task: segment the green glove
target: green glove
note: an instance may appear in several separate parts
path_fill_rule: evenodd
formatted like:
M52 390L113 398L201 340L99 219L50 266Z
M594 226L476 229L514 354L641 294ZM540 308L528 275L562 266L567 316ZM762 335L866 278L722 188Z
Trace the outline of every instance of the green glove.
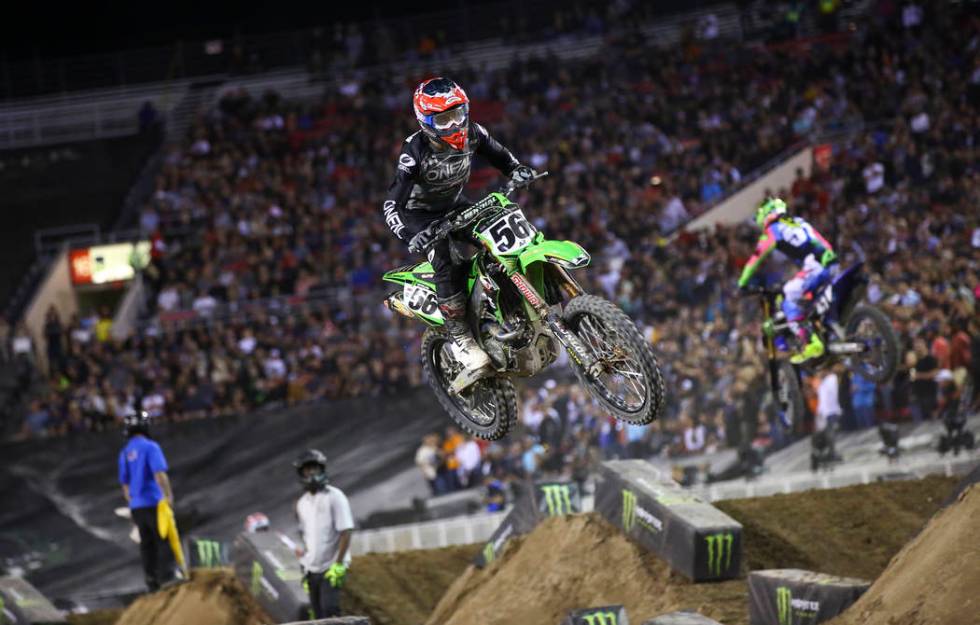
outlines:
M324 576L334 588L338 588L342 586L348 568L343 564L338 562L331 565L329 569L325 572Z

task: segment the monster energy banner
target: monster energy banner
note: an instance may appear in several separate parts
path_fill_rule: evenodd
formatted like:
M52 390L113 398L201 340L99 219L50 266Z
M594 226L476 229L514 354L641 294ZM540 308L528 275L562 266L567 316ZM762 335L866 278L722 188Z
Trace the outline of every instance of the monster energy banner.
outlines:
M58 624L67 623L65 617L36 589L24 579L15 577L0 577L0 625L25 625Z
M625 609L622 605L607 606L577 610L571 611L561 625L628 625L628 620Z
M236 539L232 549L232 557L235 574L250 591L266 611L279 622L301 620L309 617L308 596L303 586L303 575L298 561L293 551L276 533L270 532L241 533Z
M685 611L678 611L656 617L643 623L643 625L722 625L714 620L695 612Z
M694 581L731 579L738 576L741 563L741 525L718 509L685 490L650 464L641 460L608 461L601 465L596 485L595 508L611 523L621 528L625 534L665 559L674 569Z
M559 516L581 512L581 497L576 483L568 482L537 482L532 485L525 494L519 495L512 510L504 519L492 535L484 547L474 560L476 566L482 568L496 559L508 539L514 536L528 533L543 519L552 516Z
M229 555L229 545L222 541L199 537L189 537L185 549L185 554L190 568L214 568L228 566L231 562Z
M869 588L870 582L858 579L839 577L797 569L757 570L749 574L749 613L751 625L810 625L831 619L842 612L859 598Z

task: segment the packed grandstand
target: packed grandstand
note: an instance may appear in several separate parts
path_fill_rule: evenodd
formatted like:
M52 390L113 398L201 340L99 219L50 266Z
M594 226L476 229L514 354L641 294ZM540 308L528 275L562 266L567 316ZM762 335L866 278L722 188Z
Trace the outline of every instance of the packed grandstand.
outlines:
M467 44L433 32L412 43L390 23L387 31L360 25L314 31L302 74L317 96L292 96L262 82L259 56L249 60L250 83L231 72L197 104L178 135L164 133L130 218L150 250L119 298L81 297L69 308L55 302L27 318L0 319L5 387L2 431L12 449L70 449L120 428L125 418L144 410L154 425L214 433L215 453L245 441L284 453L286 443L269 424L292 418L312 429L317 414L350 421L338 412L414 402L428 412L410 427L388 414L365 418L390 428L406 470L428 482L418 496L438 502L468 489L480 510L497 512L521 498L528 480L571 480L584 495L607 460L642 459L670 468L685 487L722 478L706 458L773 457L775 467L837 407L840 430L857 438L879 429L885 451L898 449L882 424L922 432L976 412L980 383L980 158L980 27L974 3L813 2L725 5L667 19L642 3L580 3L507 26L518 35L505 62L461 55ZM388 229L381 208L404 140L419 128L408 107L417 83L444 68L470 94L470 114L525 163L550 175L513 196L534 225L553 239L576 241L592 254L592 266L576 275L585 290L611 300L630 317L659 360L669 398L662 415L648 427L617 422L567 373L567 358L519 387L517 428L507 439L489 443L461 434L428 399L420 355L422 327L385 306L384 272L417 260ZM736 280L755 245L759 230L747 219L715 224L712 213L803 151L809 157L784 184L759 189L751 204L776 195L832 241L843 266L863 263L869 282L866 300L887 315L899 340L898 373L884 384L841 368L802 373L806 417L786 428L772 397L758 300L738 296ZM379 462L343 476L374 494L407 478ZM462 607L442 596L454 579L446 578L417 617L459 622ZM464 194L479 199L505 181L489 163L477 159ZM26 462L16 474L43 492L43 469ZM761 280L776 287L789 272L788 262L769 264ZM359 605L380 622L401 622L359 595ZM864 577L876 577L911 534L904 536ZM747 527L758 525L757 511L725 509ZM750 562L760 566L823 566L798 554L794 562ZM727 604L712 615L744 623ZM608 528L574 527L569 532L604 535ZM242 417L268 420L250 434ZM916 531L933 511L917 510ZM859 575L834 563L834 575ZM241 522L221 520L221 532ZM68 595L63 579L51 585Z

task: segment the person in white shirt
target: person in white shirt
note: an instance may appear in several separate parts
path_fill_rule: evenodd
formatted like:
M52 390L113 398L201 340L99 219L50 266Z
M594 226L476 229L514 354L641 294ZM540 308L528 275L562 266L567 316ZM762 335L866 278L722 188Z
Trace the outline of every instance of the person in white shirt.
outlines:
M296 510L302 545L296 549L304 575L304 585L309 593L311 608L316 619L340 616L340 590L344 583L351 560L349 547L354 523L349 501L342 491L329 484L325 456L320 450L312 449L302 453L293 464L306 491L297 502Z
M842 410L839 397L839 376L843 371L843 365L838 363L822 377L817 389L817 406L814 425L814 433L811 439L811 470L817 470L820 464L829 461L837 461L841 459L835 451L835 434L842 414Z

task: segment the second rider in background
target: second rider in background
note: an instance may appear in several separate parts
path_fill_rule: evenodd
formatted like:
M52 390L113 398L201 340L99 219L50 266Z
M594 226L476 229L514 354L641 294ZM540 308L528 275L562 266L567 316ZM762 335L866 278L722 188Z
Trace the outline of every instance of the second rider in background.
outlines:
M819 335L805 321L804 297L829 281L831 276L830 267L837 262L837 256L829 242L806 220L788 215L786 203L778 198L767 198L757 209L755 222L762 231L754 253L746 263L738 282L739 289L746 287L756 271L771 252L777 249L791 259L800 269L783 287L782 309L791 328L799 336L801 349L791 357L792 364L800 364L823 355L825 347Z

